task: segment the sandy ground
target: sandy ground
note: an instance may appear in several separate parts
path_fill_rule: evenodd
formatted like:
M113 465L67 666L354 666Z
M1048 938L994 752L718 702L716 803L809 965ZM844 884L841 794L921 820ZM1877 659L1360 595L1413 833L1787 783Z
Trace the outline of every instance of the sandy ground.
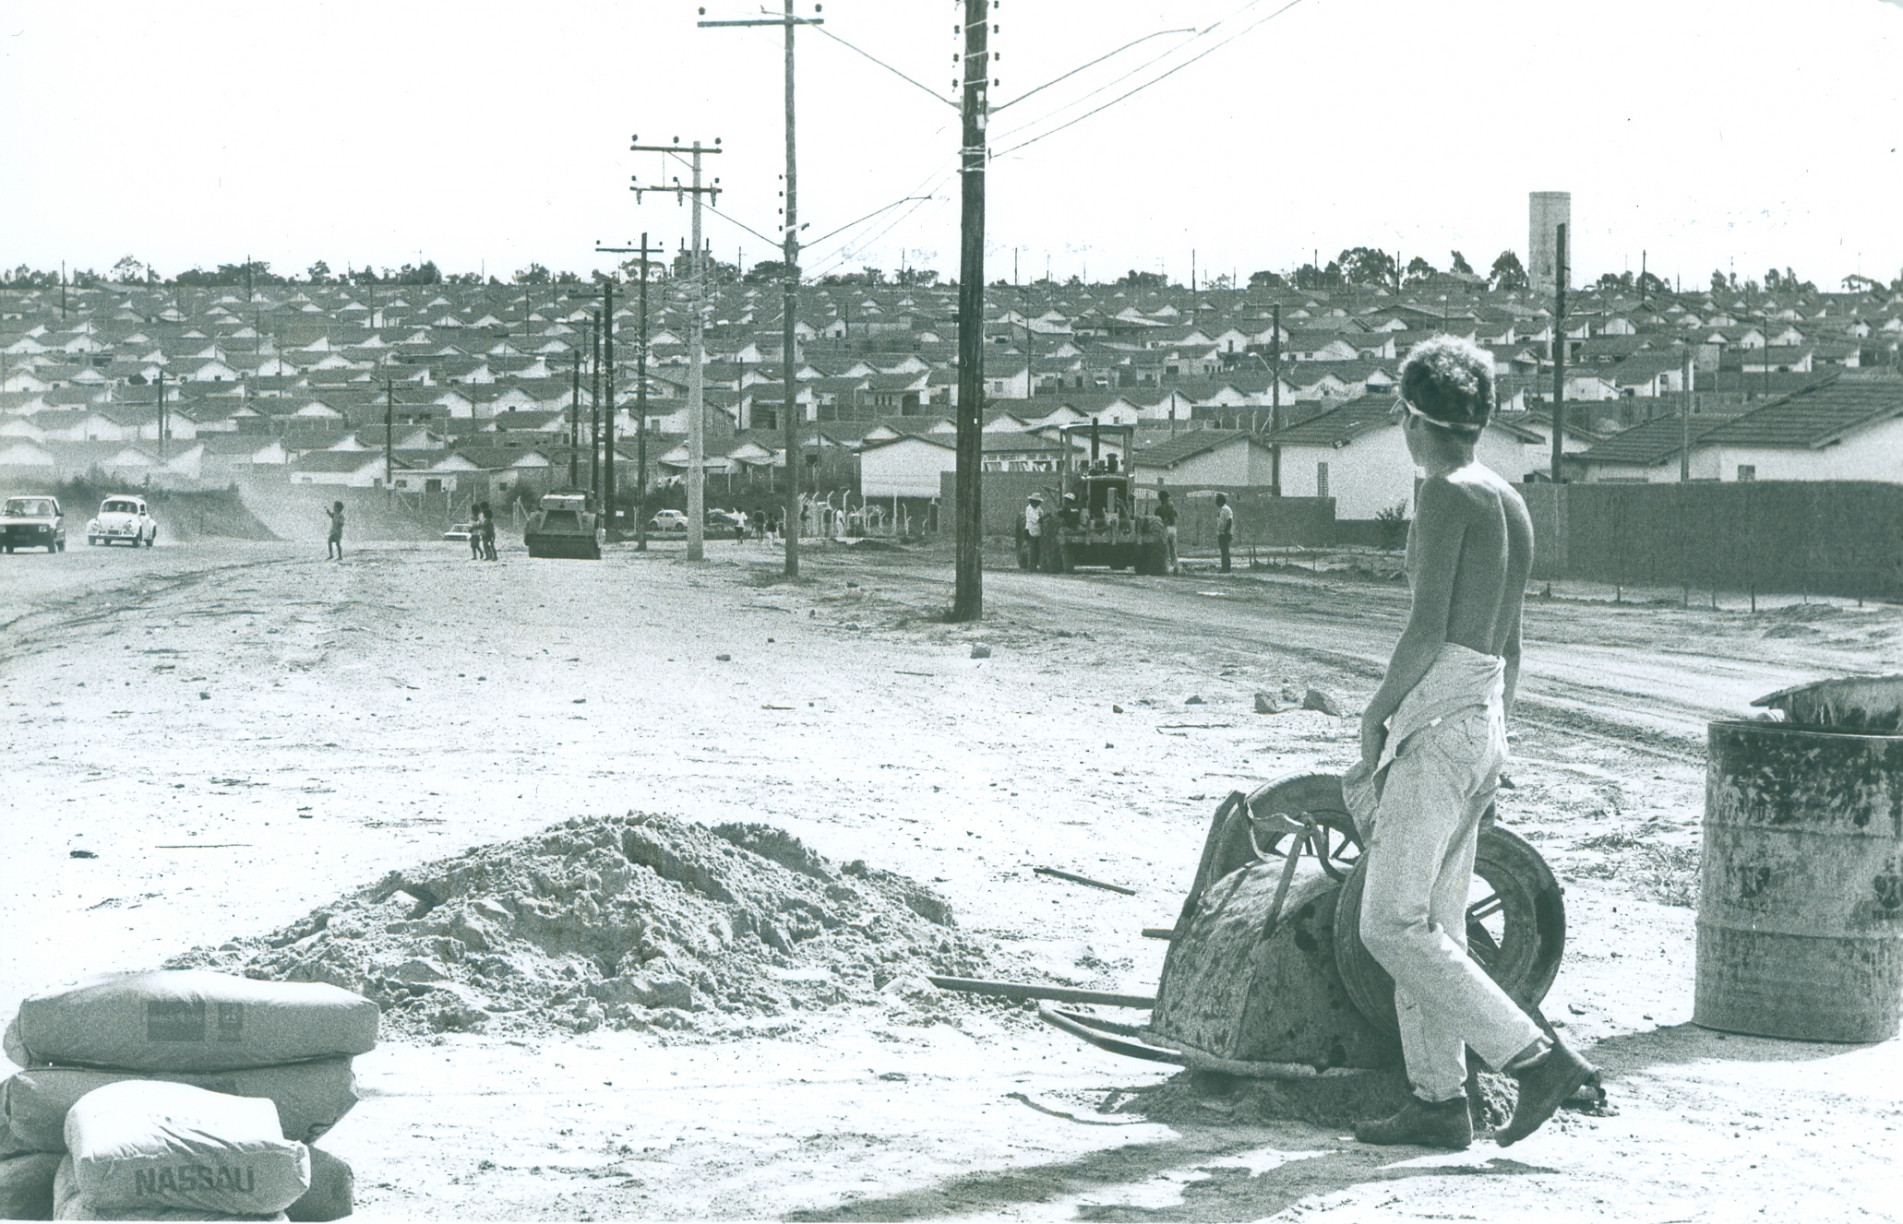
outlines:
M9 760L0 1015L23 995L87 972L148 967L187 948L269 930L399 867L585 814L640 810L781 824L824 854L909 873L950 897L962 928L993 937L1036 969L1099 988L1151 992L1163 949L1139 930L1173 920L1216 802L1285 771L1344 768L1355 752L1355 721L1307 711L1254 715L1252 693L1315 684L1337 690L1352 713L1372 690L1406 607L1398 582L1298 570L1171 579L988 571L986 621L948 627L949 567L943 554L810 550L802 583L780 582L776 552L721 542L695 567L673 546L611 549L604 562L466 561L462 544L370 547L330 565L309 545L202 542L168 548L0 558L0 748ZM1459 1155L1364 1148L1331 1128L1236 1125L1212 1099L1206 1126L1096 1112L1110 1094L1159 1082L1169 1070L1103 1053L1002 1009L903 1027L851 1010L809 1015L792 1034L707 1045L623 1032L527 1043L470 1035L385 1044L357 1064L367 1098L324 1143L356 1165L362 1216L420 1218L806 1217L811 1218L1714 1220L1897 1218L1903 1046L1838 1047L1728 1037L1691 1027L1694 874L1706 721L1795 680L1903 663L1903 609L1819 604L1722 609L1625 603L1581 587L1529 605L1526 695L1501 815L1539 847L1566 884L1571 943L1547 1007L1606 1069L1616 1117L1565 1116L1508 1154L1486 1141ZM1031 874L1052 865L1135 888L1131 898Z

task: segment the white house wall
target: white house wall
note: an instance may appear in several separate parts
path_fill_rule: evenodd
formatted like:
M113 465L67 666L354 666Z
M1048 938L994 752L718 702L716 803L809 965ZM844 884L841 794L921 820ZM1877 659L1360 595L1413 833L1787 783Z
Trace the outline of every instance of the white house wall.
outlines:
M912 498L931 498L939 496L942 472L955 470L956 454L952 449L917 440L907 440L864 450L860 455L860 481L862 495L868 499L899 497Z
M1705 460L1706 478L1737 481L1739 466L1752 466L1755 480L1831 481L1852 480L1903 483L1903 418L1854 433L1843 441L1817 449L1723 446L1696 447L1693 461Z

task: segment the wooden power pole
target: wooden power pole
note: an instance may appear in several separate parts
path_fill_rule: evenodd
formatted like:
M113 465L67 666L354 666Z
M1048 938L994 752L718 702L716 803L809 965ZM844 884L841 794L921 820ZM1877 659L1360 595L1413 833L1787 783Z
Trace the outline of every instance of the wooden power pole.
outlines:
M569 433L569 461L568 484L570 488L576 487L578 481L579 411L582 360L580 349L576 347L573 351L573 360Z
M717 195L722 189L717 185L702 186L702 155L721 153L718 138L712 146L704 146L698 138L686 149L676 141L672 146L645 146L632 143L631 151L654 151L677 154L691 153L692 185L652 186L631 185L637 196L648 191L663 191L692 197L692 240L695 248L691 260L694 298L690 328L690 361L688 399L689 427L689 449L686 558L692 562L704 559L705 410L704 405L704 325L707 293L702 263L702 195ZM645 328L645 278L649 248L645 232L642 237L643 303L643 323Z
M612 274L603 282L603 307L600 337L602 344L602 371L605 399L602 409L604 447L602 461L602 502L605 528L604 537L607 542L618 542L619 535L616 523L615 486L616 447L615 440L615 362L613 344L614 322L613 288L615 279Z
M989 77L989 0L964 0L964 69L962 91L960 273L958 335L959 367L956 444L954 600L950 620L971 621L982 617L981 537L982 527L981 474L984 389L984 260L986 141Z
M637 551L645 551L647 547L646 503L647 491L647 469L646 433L649 338L648 285L650 271L649 256L661 253L661 248L649 246L647 233L643 232L638 248L596 246L596 252L608 253L637 254L639 261L640 274L638 308L640 317L637 377L637 491L635 511L635 530Z
M786 475L785 528L785 574L797 578L799 570L800 499L798 473L797 365L795 349L799 270L799 229L797 219L797 184L795 84L795 29L799 24L821 25L824 18L795 16L793 0L784 0L783 16L730 20L703 20L697 23L701 28L728 27L782 26L784 43L785 179L782 250L783 276L783 390L782 419Z
M589 331L589 343L591 351L591 421L589 438L590 444L590 469L589 490L596 498L596 509L600 510L600 422L601 418L600 313L596 310Z
M1551 477L1554 483L1563 483L1563 434L1565 426L1564 384L1566 360L1565 312L1568 277L1567 223L1559 223L1557 227L1555 261L1554 366L1551 459Z
M393 501L394 486L393 479L393 382L386 378L385 451L386 468L384 481L386 492L386 502Z

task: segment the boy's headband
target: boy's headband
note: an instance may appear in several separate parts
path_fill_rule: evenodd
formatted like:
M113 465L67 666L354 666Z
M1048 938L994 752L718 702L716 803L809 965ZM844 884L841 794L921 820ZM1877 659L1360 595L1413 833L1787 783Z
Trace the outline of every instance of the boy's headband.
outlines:
M1416 417L1434 427L1453 432L1467 434L1477 434L1482 427L1478 425L1462 423L1447 422L1427 414L1405 398L1398 398L1398 405L1411 415Z

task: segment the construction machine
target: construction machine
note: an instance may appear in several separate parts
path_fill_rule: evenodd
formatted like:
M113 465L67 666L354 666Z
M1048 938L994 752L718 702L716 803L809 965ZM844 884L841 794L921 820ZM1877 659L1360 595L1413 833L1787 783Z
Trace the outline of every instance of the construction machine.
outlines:
M1135 480L1127 464L1137 431L1134 425L1105 425L1095 421L1061 427L1063 447L1055 474L1058 482L1044 509L1042 531L1034 549L1027 540L1024 555L1025 567L1052 573L1068 573L1080 566L1100 566L1158 576L1167 572L1167 548L1164 523L1153 515L1139 512L1135 502ZM1084 459L1083 439L1088 438L1088 459Z
M586 490L557 490L544 495L537 510L529 516L523 539L532 558L600 559L599 516L593 511L591 496Z

